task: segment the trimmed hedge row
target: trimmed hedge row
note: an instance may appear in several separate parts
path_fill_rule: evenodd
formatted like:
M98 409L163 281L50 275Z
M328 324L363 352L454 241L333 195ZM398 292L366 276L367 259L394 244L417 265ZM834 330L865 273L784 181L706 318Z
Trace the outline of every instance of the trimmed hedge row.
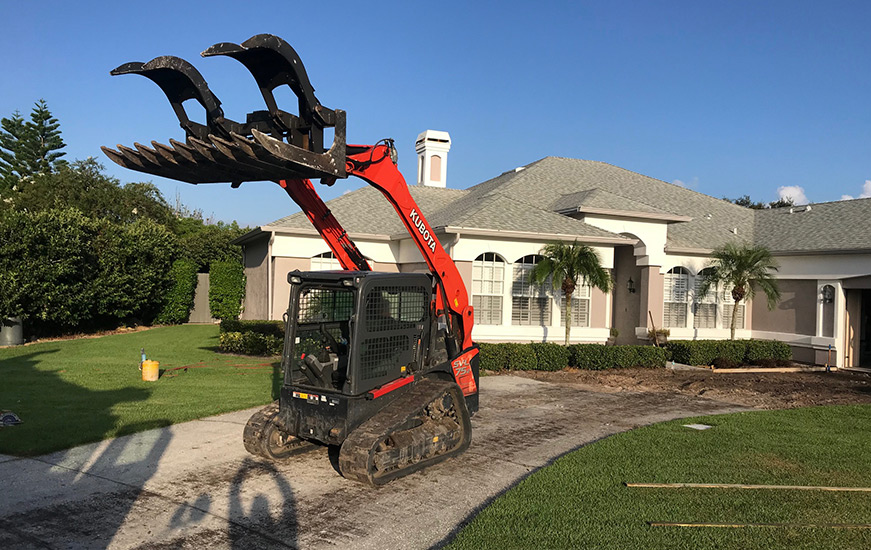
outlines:
M633 367L656 368L665 366L668 354L665 349L652 346L624 345L616 346L605 346L598 344L577 344L569 346L571 356L570 365L577 368L592 370L602 370L614 368L629 368Z
M210 275L209 302L210 312L213 318L222 320L231 319L238 319L241 312L242 304L245 296L246 278L241 262L232 261L226 262L216 261L211 263L209 271Z
M170 269L170 277L173 281L172 286L166 296L166 303L155 321L160 324L180 324L185 323L189 320L190 312L194 304L195 292L197 284L197 264L184 258L174 261Z
M221 352L248 355L261 356L274 355L281 355L283 346L283 337L276 336L271 334L266 334L251 331L247 332L221 332L219 338L219 348Z
M672 340L666 345L673 361L690 365L710 365L718 358L727 360L737 364L753 363L764 360L787 361L792 358L792 351L789 345L783 342L771 340Z
M253 332L265 335L270 335L283 338L285 330L283 321L279 320L245 320L228 319L220 321L220 332Z
M489 344L480 343L480 368L493 371L508 370L530 370L557 371L569 366L583 369L598 370L613 368L640 367L664 367L667 359L666 349L649 346L606 346L598 344L577 344L568 346L552 343L532 343L528 344L508 343Z

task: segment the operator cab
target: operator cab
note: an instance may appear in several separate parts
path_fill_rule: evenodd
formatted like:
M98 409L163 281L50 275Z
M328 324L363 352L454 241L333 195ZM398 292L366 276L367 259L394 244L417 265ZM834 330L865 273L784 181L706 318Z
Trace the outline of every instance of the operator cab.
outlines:
M282 365L285 376L285 386L306 390L354 396L360 396L388 382L419 371L429 358L424 356L431 330L433 286L432 278L429 274L379 273L361 271L305 272L294 271L288 275L291 288Z

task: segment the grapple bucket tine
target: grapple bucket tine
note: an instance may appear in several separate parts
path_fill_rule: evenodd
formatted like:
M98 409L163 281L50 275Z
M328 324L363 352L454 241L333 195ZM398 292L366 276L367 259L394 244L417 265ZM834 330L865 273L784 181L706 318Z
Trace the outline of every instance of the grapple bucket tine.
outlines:
M146 159L143 159L139 153L135 150L129 148L125 146L118 144L118 150L126 159L142 169L146 168Z
M232 177L225 177L223 181L241 182L246 181L277 181L281 177L276 177L274 168L269 166L266 170L260 166L253 166L239 161L232 155L225 154L214 145L194 138L189 138L190 145L189 149L206 159L207 164L212 166Z
M217 136L210 136L210 138L218 150L229 158L238 163L274 174L285 173L290 173L288 168L276 162L277 158L264 161L240 147L234 142L223 139Z
M176 152L187 160L192 163L197 163L198 161L194 154L195 150L191 147L186 144L182 143L170 138L170 145Z
M174 148L156 141L152 141L151 144L154 149L163 159L176 165L185 165L187 160L178 153Z
M194 147L197 152L209 160L215 163L215 154L214 147L207 142L193 137L188 137L188 142Z
M137 170L139 168L133 163L126 158L122 153L111 148L105 146L101 146L101 149L108 158L117 164L125 168Z

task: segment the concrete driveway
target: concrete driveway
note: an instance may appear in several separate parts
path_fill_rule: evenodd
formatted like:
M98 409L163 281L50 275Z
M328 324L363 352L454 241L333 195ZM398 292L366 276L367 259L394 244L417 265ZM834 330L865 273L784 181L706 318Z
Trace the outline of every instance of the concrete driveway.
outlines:
M473 443L464 455L375 490L344 479L335 471L326 447L283 463L265 463L246 454L241 442L242 430L252 411L242 411L150 431L26 460L0 456L0 548L309 548L346 548L365 549L426 548L444 543L473 514L525 476L568 451L611 434L647 424L679 417L747 410L733 405L699 398L659 393L604 393L509 376L482 378L481 409L473 419Z

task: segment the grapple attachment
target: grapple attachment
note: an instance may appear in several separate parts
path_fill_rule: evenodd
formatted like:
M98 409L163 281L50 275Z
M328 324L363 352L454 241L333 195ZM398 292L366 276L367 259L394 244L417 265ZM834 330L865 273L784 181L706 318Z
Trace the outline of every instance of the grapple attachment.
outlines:
M169 145L153 142L151 147L135 143L133 148L118 145L116 149L101 147L108 157L123 167L159 176L195 184L229 182L236 186L245 181L272 181L321 178L327 183L346 177L345 112L323 107L317 99L302 62L293 48L282 39L272 35L262 34L253 37L241 44L219 43L207 49L202 56L227 55L241 62L253 75L268 109L249 113L244 124L224 117L220 101L194 66L183 59L171 56L158 57L146 63L130 62L115 68L110 74L140 74L155 82L166 95L186 135L185 143L169 139ZM288 85L298 98L298 116L279 109L272 91L282 85ZM202 106L206 114L205 125L190 120L184 106L187 100L194 100ZM324 150L324 128L334 128L333 144Z

